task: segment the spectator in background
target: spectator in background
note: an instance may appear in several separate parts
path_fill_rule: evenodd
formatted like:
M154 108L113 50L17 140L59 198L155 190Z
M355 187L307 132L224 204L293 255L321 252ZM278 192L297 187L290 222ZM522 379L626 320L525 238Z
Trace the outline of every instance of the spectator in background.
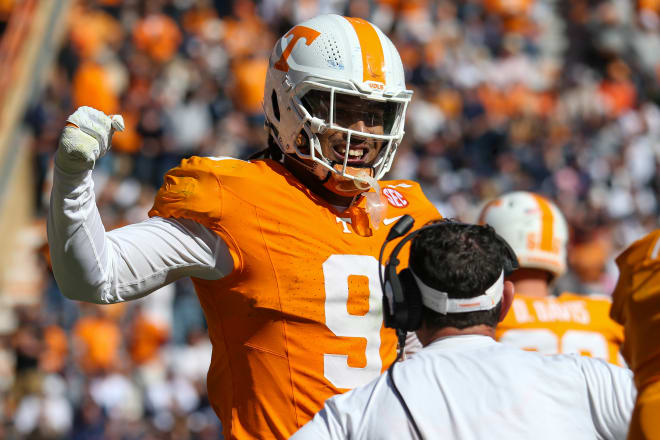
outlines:
M143 10L140 18L134 27L132 35L134 45L139 50L147 54L151 59L157 63L164 63L170 61L178 50L182 38L181 33L177 24L171 17L163 13L160 1L150 1L142 4Z
M93 376L110 370L120 363L120 353L121 333L118 325L105 310L97 306L90 305L89 307L92 313L78 320L73 330L76 357L80 366L86 375Z
M2 36L7 25L8 20L11 13L14 7L15 0L0 0L0 36Z

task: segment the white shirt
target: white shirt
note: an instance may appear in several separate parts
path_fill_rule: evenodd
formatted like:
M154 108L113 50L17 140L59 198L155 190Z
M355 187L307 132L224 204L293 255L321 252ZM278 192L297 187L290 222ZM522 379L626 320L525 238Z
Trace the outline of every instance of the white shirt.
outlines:
M424 439L496 440L501 439L549 440L566 439L625 439L636 393L631 372L600 360L574 355L546 356L503 345L486 336L466 335L437 340L405 362L397 363L393 371L393 379ZM387 372L367 385L328 399L322 411L291 438L296 440L311 439L417 439L415 430L393 388L391 375Z
M156 217L106 233L95 202L94 187L90 171L74 174L65 173L55 167L51 203L48 218L48 235L54 275L63 294L71 299L99 303L111 303L139 298L182 277L192 276L204 279L218 279L232 271L233 261L226 244L218 235L201 224L185 219L166 219Z

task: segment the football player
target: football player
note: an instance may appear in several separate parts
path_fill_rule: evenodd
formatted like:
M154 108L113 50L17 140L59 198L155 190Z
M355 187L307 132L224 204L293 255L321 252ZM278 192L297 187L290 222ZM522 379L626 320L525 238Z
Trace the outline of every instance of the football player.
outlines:
M392 363L396 354L396 335L383 327L377 258L380 247L393 223L404 214L411 214L420 226L440 215L414 182L380 180L389 169L404 132L405 111L413 93L405 88L403 67L395 46L377 27L361 19L324 14L294 27L277 42L270 58L263 101L269 138L261 159L245 161L228 158L191 157L166 174L147 221L105 233L95 202L91 174L95 161L108 149L113 131L124 128L121 116L109 117L91 108L79 108L68 120L57 151L48 230L55 276L63 293L69 298L100 303L111 303L139 298L181 277L191 276L207 319L213 354L208 376L209 397L227 438L287 438L315 414L328 397L371 381Z
M507 278L514 283L515 297L511 311L496 329L496 340L512 344L524 349L538 351L545 354L576 353L604 359L614 364L621 365L620 347L623 340L623 329L609 318L611 301L608 297L597 295L583 295L565 292L557 297L551 295L550 287L553 280L566 271L566 251L568 232L566 220L556 205L540 195L529 192L512 192L492 200L481 211L479 222L491 225L512 247L518 256L520 268Z
M624 326L626 341L622 349L623 356L635 375L635 382L638 392L635 409L632 417L628 436L628 440L643 440L660 438L660 371L660 230L656 230L633 244L616 259L620 274L614 293L611 314L612 318Z

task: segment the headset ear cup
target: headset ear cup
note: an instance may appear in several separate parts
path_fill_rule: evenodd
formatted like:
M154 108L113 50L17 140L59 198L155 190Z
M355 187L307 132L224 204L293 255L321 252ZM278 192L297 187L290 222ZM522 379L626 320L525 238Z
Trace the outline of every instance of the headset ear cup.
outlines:
M385 292L383 292L383 301L384 323L387 328L399 328L401 323L398 315L401 313L401 302L402 296L401 287L396 270L396 264L388 264L385 269Z
M410 270L406 268L401 271L398 276L402 290L404 293L407 312L407 321L405 325L405 330L410 331L414 331L420 328L421 324L422 312L423 302L422 304L421 292Z
M390 298L387 297L391 294L391 285L388 279L384 285L384 290L382 298L383 315L384 323L385 327L390 328L394 328L393 321L393 311L390 305Z

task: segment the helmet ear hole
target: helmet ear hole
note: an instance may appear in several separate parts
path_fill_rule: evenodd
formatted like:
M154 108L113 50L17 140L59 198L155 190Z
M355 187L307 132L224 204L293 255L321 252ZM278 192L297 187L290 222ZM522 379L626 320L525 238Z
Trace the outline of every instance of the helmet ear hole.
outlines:
M271 96L271 102L273 110L274 115L278 122L280 121L280 114L278 102L277 98L277 94L275 90L273 90Z
M306 132L304 130L300 132L296 138L296 148L304 154L310 154L310 140Z

